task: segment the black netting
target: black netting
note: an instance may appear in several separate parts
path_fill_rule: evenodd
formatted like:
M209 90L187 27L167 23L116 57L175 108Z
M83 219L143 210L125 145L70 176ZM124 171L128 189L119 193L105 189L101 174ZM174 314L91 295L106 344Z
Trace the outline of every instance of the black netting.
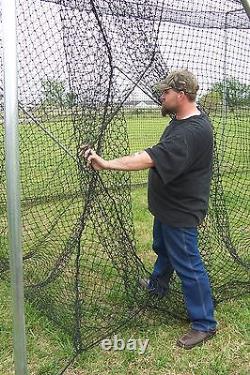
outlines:
M147 251L140 259L137 255L132 213L131 189L147 183L147 172L98 172L88 169L76 154L80 144L89 143L105 158L110 159L150 146L157 142L166 124L166 119L160 118L159 103L152 86L170 71L177 68L187 68L197 75L200 86L198 102L210 116L214 127L215 140L213 176L208 216L199 229L199 246L212 284L215 303L241 295L249 289L249 260L247 256L249 245L249 178L250 132L249 115L250 81L249 20L240 1L225 0L165 1L160 0L124 1L65 0L57 1L26 0L18 2L18 49L20 138L22 202L22 218L25 288L26 299L71 336L75 352L80 352L115 330L139 311L157 305L141 291L138 280L148 274ZM8 265L4 152L1 147L1 195L0 272L7 271ZM157 303L159 311L184 318L186 314L179 280L174 276L171 282L170 294L167 299ZM3 115L3 80L1 76L1 122ZM3 145L3 125L0 137Z

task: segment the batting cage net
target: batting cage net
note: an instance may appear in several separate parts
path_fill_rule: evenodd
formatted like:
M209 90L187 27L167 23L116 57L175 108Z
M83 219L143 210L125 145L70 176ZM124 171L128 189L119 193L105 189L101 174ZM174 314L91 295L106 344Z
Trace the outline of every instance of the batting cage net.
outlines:
M78 155L79 145L88 143L107 160L138 151L157 143L169 120L160 116L159 97L152 87L174 69L187 68L197 76L200 87L197 103L209 114L213 124L215 144L212 182L208 215L199 228L199 248L210 277L215 303L244 294L250 286L248 249L250 244L249 211L249 178L250 133L249 114L250 84L249 78L250 64L249 33L250 22L240 0L194 0L190 1L168 0L23 0L17 2L19 114L22 222L25 290L26 300L52 321L71 337L75 354L81 352L116 330L139 312L151 308L169 317L174 316L187 319L179 278L174 273L170 286L170 293L164 300L156 301L141 290L139 279L148 276L152 268L151 247L137 253L139 231L135 232L133 214L134 201L132 197L135 187L142 195L147 193L141 186L147 183L147 172L93 171ZM3 144L4 128L2 123L1 129L0 264L2 283L8 278L8 260L4 149ZM1 116L3 124L3 79L1 75ZM151 226L143 229L151 232Z

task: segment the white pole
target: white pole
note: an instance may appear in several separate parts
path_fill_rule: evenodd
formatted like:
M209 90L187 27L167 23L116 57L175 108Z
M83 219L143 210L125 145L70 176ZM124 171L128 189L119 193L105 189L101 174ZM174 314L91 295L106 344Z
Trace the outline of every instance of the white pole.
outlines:
M224 35L224 52L223 59L224 57L223 64L223 101L222 106L223 112L222 110L223 116L223 120L225 120L227 115L227 80L227 46L228 42L227 37L227 21L228 11L225 15Z
M16 22L16 0L2 0L3 49L4 88L4 110L5 132L5 146L6 168L8 221L8 235L9 241L10 263L12 298L13 320L14 357L15 361L15 371L16 375L27 375L27 370L26 347L24 307L23 268L22 261L21 236L20 201L19 155L18 134L18 108L17 85L17 45Z

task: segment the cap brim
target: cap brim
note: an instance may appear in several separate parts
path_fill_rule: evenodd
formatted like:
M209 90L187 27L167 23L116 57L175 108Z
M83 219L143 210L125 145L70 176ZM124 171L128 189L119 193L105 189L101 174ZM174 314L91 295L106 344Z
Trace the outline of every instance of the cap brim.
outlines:
M173 88L171 87L165 82L163 81L161 81L159 82L153 86L154 89L159 92L163 92L164 91Z

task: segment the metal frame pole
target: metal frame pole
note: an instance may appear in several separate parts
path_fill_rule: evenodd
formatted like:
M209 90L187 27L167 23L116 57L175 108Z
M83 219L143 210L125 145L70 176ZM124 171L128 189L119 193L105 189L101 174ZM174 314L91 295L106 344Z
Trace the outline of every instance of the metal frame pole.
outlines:
M227 18L229 13L228 11L225 15L224 34L224 45L223 52L224 50L223 59L224 57L223 64L223 97L222 110L223 120L226 118L227 114L227 81L226 83L227 77L227 45L228 41L227 34Z
M24 304L23 268L22 259L21 236L20 194L19 159L18 124L17 66L17 41L16 18L16 0L2 0L3 49L4 91L4 110L5 132L5 146L6 168L8 222L8 231L11 277L12 300L13 318L13 331L15 370L16 375L27 375L26 345L25 328Z

